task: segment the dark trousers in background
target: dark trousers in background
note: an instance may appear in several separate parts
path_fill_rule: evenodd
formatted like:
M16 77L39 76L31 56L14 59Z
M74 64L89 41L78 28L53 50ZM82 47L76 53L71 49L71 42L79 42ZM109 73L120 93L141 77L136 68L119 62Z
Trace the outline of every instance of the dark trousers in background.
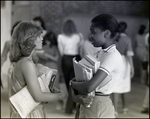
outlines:
M72 56L66 55L65 54L62 58L62 70L64 77L68 93L68 99L67 100L65 112L69 114L71 114L73 110L74 108L75 110L76 104L76 103L72 101L72 97L71 90L69 84L70 80L74 78L75 77L73 65L73 59L74 57L79 58L80 58L79 55Z

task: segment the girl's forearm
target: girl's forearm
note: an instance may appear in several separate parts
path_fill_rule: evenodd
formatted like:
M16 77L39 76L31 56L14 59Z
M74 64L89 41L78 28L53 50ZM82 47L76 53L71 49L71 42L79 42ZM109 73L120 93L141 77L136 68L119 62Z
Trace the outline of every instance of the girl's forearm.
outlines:
M78 91L83 94L87 94L95 90L98 86L99 86L99 84L102 88L102 86L109 82L110 81L108 78L108 81L105 81L103 84L103 85L101 85L100 84L104 81L105 80L107 80L107 79L104 78L106 78L108 74L105 72L101 70L98 70L94 77L90 80L89 81L81 82L77 82L73 81L71 84L72 87Z
M80 95L76 95L74 91L75 90L71 88L72 96L73 101L80 104L83 104L83 101Z

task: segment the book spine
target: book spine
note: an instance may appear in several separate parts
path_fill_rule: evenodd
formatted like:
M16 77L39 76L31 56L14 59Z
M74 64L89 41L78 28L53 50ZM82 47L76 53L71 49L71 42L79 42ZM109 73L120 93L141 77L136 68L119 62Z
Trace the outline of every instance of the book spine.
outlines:
M80 67L85 68L88 72L92 72L92 68L85 64L83 65L84 64L78 63L78 64ZM85 66L87 66L86 68ZM84 65L85 65L85 66Z
M95 63L89 55L86 55L85 57L88 62L90 62L94 67L95 65Z

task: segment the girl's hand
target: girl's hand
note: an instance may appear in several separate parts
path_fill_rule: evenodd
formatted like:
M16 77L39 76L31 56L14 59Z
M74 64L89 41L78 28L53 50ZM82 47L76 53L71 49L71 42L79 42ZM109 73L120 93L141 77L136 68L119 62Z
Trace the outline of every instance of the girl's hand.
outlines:
M54 87L51 89L50 88L50 92L53 93L60 93L61 92L58 88Z
M91 105L94 99L93 98L95 97L89 96L81 96L81 97L83 101L83 105L86 106Z
M86 81L90 80L93 76L92 70L90 71L86 71L88 70L84 68L83 71L84 81Z
M60 94L59 99L61 100L63 100L67 97L67 93L65 91L61 90L60 89Z

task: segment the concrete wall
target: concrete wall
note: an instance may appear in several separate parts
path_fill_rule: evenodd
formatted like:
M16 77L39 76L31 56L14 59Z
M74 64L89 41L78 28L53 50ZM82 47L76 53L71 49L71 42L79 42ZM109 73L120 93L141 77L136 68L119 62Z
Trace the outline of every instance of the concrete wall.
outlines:
M42 1L32 1L31 4L31 16L32 18L39 15L40 16L43 18L46 24L47 29L50 30L52 29L57 34L61 32L60 30L64 19L69 16L76 14L80 15L75 17L79 17L80 16L82 18L86 16L94 16L101 13L108 13L113 15L117 15L121 17L127 16L128 18L132 17L136 17L149 18L149 2L141 1L46 1L48 2ZM135 21L136 23L136 18Z

